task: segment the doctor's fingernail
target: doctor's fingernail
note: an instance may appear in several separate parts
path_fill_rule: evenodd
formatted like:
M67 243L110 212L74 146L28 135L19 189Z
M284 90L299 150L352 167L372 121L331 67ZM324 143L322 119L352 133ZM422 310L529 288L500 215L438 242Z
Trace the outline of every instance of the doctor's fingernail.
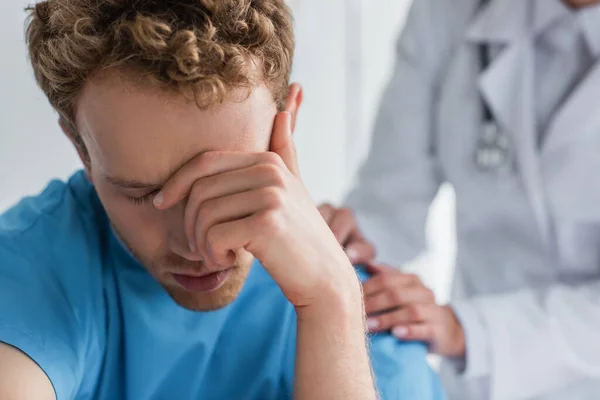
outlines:
M358 257L358 253L355 249L351 248L346 248L345 250L347 257L351 260L349 261L354 262Z
M160 206L162 205L164 201L164 197L162 192L158 192L154 197L153 202L155 206Z
M368 319L367 320L367 326L369 330L375 330L379 327L379 323L377 319L375 318L370 318Z
M193 242L189 241L189 248L192 253L195 253L196 252L196 248Z
M408 333L408 329L405 327L396 327L392 329L392 334L397 337L400 338L406 337Z

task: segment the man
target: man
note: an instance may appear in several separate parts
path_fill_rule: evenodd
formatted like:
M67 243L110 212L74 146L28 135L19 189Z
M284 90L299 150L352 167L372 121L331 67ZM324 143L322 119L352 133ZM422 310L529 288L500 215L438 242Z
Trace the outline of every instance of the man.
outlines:
M357 228L378 247L379 259L397 267L424 250L424 224L429 206L442 182L450 182L456 190L458 259L451 306L436 305L432 294L417 278L377 264L372 269L377 275L364 285L369 324L374 332L390 329L403 340L424 340L445 359L442 374L450 399L596 399L600 390L600 219L600 100L600 6L597 0L453 0L449 1L415 0L397 48L396 70L382 102L371 151L355 190L348 196L347 209L322 208L324 215L349 253L358 252L358 259L371 256Z
M291 132L302 97L299 85L288 86L293 48L291 17L280 0L103 1L87 0L48 0L33 6L28 29L29 52L37 81L60 116L62 128L77 150L86 169L65 183L54 181L39 196L25 199L0 218L0 399L288 399L376 399L366 342L360 286L354 270L300 182ZM390 335L373 336L370 352L377 385L384 399L409 398L430 399L442 398L436 378L425 362L426 348L421 344L402 344Z

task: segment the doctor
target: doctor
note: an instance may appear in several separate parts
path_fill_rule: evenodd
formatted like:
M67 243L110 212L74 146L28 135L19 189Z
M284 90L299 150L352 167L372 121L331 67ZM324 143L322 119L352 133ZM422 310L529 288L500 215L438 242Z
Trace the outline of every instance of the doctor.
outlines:
M424 224L428 209L442 182L450 182L456 190L458 254L451 306L436 306L431 293L417 279L385 266L373 266L377 275L364 285L368 313L394 309L369 321L374 330L391 329L401 338L429 341L432 350L446 357L441 370L451 399L529 399L584 400L600 398L600 11L598 0L489 0L415 0L397 48L396 70L382 101L369 158L361 169L358 186L349 196L345 208L322 207L321 212L354 259L369 258L369 248L363 236L376 244L381 259L397 267L424 250Z

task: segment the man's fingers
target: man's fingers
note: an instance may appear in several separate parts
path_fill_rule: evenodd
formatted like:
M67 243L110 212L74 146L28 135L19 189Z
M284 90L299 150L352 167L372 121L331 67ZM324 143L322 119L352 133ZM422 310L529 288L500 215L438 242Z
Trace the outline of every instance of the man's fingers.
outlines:
M198 208L205 202L212 199L224 197L237 193L242 193L254 189L258 189L269 186L282 186L282 171L277 167L272 164L262 163L241 169L233 170L200 179L193 183L186 206L184 221L184 228L188 239L191 245L197 244L195 233L195 228L198 217Z
M263 153L221 152L205 152L195 157L187 163L180 169L168 180L154 199L154 205L160 209L168 209L186 197L195 181L210 176L237 169L248 167L259 162L264 158Z
M411 304L411 305L392 311L368 318L368 326L371 331L386 331L397 325L404 325L429 322L433 320L435 316L437 305L431 305Z
M279 155L287 167L296 177L300 178L297 156L296 150L292 135L292 117L290 112L284 111L277 114L275 118L270 144L270 151Z
M253 214L248 217L218 224L210 227L206 234L206 243L207 249L217 264L222 265L230 265L235 259L236 250L248 247L256 236L254 228L259 224L260 218L260 214Z
M207 238L207 233L213 226L243 219L265 210L280 207L282 200L281 194L277 188L271 187L264 187L259 189L238 193L227 196L209 200L200 205L195 225L195 234L197 247L204 259L213 259L214 255L209 248L209 242ZM229 255L224 255L223 251L216 246L217 251L222 251L218 260L214 259L217 263L228 260ZM233 252L239 248L231 248ZM222 266L228 266L230 265L218 264Z

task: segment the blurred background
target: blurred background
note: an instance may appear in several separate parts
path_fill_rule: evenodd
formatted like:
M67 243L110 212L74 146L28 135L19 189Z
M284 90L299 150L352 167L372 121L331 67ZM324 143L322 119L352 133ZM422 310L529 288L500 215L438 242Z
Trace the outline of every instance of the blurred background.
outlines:
M371 131L380 96L391 72L394 42L403 26L410 0L287 0L295 14L297 47L293 78L304 86L305 96L295 135L304 179L315 201L341 204L369 147ZM24 40L24 8L31 2L20 0L0 0L0 33L2 61L0 70L0 212L25 195L38 193L50 179L67 177L81 166L73 148L63 136L56 122L57 118L41 91L36 87L27 58ZM455 253L454 228L454 199L452 189L446 186L442 188L431 209L428 227L429 250L405 268L419 274L426 284L435 290L438 300L443 302L448 300Z

